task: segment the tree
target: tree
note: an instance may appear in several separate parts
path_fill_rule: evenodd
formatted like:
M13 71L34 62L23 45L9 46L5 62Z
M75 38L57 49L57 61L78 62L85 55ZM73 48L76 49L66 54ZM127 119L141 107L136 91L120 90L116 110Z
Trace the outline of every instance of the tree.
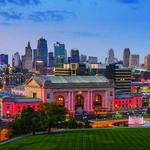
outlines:
M2 124L2 120L0 118L0 126Z
M148 107L147 110L147 114L150 114L150 107Z
M75 119L76 118L71 117L68 121L67 123L67 127L70 128L78 128L78 125Z
M38 112L36 112L33 108L29 107L24 109L23 110L20 116L17 117L14 122L10 124L10 128L13 129L14 133L17 134L26 134L32 132L33 135L35 135L36 129L37 131L40 126L39 125L40 120L39 122L39 119Z
M55 128L59 126L59 123L63 122L64 120L65 122L65 116L67 113L68 112L66 108L59 106L52 102L48 102L50 103L44 103L40 105L40 118L41 116L40 121L41 119L44 125L48 130L48 134L49 133L51 132L51 128L55 127L53 128Z

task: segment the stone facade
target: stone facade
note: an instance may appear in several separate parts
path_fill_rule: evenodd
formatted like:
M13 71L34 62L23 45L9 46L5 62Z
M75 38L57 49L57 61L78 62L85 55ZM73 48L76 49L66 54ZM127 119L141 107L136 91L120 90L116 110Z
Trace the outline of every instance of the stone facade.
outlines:
M25 95L31 97L35 98L39 98L44 102L54 101L55 102L66 107L71 113L80 112L80 111L93 112L95 108L96 109L105 109L110 110L112 107L112 105L114 97L114 89L113 85L110 81L105 79L104 81L97 77L96 76L90 77L90 81L87 77L59 77L53 76L55 77L45 78L34 78L34 77L27 81L25 85Z

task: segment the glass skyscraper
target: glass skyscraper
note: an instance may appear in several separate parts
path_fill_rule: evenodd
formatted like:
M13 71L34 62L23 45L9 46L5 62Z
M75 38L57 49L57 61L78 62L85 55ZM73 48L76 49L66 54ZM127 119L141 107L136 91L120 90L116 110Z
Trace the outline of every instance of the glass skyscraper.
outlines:
M0 65L8 65L8 55L2 54L0 54Z
M76 49L72 49L71 52L70 56L71 56L69 61L71 61L68 63L79 63L80 59L79 52L80 51Z
M38 53L38 59L37 57L38 60L43 61L43 63L44 67L48 67L47 66L48 55L47 57L48 53L47 40L43 38L40 38L38 41L38 47L37 45Z
M61 44L58 42L54 44L54 51L55 63L55 67L60 68L62 68L65 62L66 64L67 60L66 62L67 58L67 53L65 49L65 44Z
M54 59L53 52L49 52L48 55L48 66L50 67L54 67Z

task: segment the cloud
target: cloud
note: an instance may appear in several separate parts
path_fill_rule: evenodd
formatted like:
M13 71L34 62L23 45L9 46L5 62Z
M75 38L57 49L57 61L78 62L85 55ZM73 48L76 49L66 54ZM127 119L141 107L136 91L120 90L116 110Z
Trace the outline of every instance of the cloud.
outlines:
M43 12L45 11L38 11L34 12L29 15L28 19L34 22L46 22L51 21L55 22L64 21L64 20L75 16L76 15L72 12L63 10L64 11L56 10L46 10L48 11Z
M127 4L138 4L139 2L139 0L118 0L119 2Z
M10 12L5 11L1 11L0 13L0 17L5 21L14 20L19 20L23 19L23 15L20 13L18 13L14 11L8 11Z
M74 36L83 37L101 37L101 35L97 33L89 32L85 32L87 31L83 32L72 32L73 37Z
M20 6L33 5L38 5L40 2L40 0L0 0L0 5L4 5L11 4Z

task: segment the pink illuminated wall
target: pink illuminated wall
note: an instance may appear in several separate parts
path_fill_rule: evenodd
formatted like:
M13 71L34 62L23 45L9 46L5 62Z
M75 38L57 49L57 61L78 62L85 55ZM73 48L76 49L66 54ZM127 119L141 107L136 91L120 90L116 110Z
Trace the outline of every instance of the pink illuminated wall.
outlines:
M29 106L35 109L36 110L38 110L38 106L40 103L41 102L36 102L28 103L30 102L22 103L18 103L6 101L3 101L2 104L2 116L6 116L4 117L8 116L9 113L11 115L9 116L14 116L21 112L23 109L29 107Z
M113 103L114 105L114 109L121 108L134 108L139 107L137 108L142 108L142 97L140 96L135 96L131 98L115 98Z

